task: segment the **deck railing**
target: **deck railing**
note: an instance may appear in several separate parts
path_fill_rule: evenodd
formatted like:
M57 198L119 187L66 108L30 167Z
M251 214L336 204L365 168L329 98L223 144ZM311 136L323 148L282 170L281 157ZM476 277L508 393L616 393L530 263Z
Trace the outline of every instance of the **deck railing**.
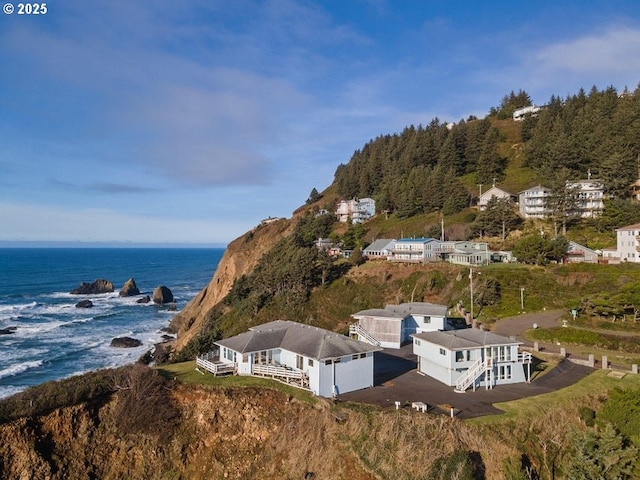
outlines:
M211 355L212 351L210 353L196 358L196 368L201 368L215 375L218 375L228 373L236 373L236 363L228 363L219 361L219 356L215 355Z
M462 375L456 380L455 392L465 392L471 385L475 385L475 381L484 373L492 368L493 363L491 357L484 359L480 358Z
M290 367L280 365L264 364L256 364L252 366L252 375L257 376L270 377L288 384L304 388L309 388L309 382L308 375L304 372L302 370L294 369Z
M375 346L380 346L381 342L375 338L372 334L365 329L361 327L358 323L355 323L350 325L349 329L350 335L358 335L358 338L362 337L365 341Z

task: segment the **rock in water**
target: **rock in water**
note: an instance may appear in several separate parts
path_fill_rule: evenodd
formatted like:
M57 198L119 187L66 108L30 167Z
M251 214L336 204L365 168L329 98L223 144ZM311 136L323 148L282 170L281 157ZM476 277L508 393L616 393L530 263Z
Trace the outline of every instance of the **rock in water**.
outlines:
M145 295L145 296L137 300L136 303L145 304L150 302L151 300L152 299L148 296L150 295Z
M110 293L114 291L113 283L107 280L101 279L96 279L93 283L82 282L79 287L71 291L70 294L95 294Z
M130 277L125 283L119 293L119 297L125 297L138 295L141 293L137 287L134 279Z
M93 306L93 304L91 300L82 300L75 305L76 308L92 308Z
M118 337L111 340L111 347L120 348L133 348L142 345L141 341L137 339L129 337Z
M174 300L173 294L169 288L165 286L157 286L153 293L153 302L157 304L164 304L173 302Z

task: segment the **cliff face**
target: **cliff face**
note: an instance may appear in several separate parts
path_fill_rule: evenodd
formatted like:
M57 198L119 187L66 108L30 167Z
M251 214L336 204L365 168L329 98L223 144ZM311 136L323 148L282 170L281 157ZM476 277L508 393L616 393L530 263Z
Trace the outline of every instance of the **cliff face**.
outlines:
M315 480L328 479L372 480L376 478L366 473L355 456L335 436L339 428L325 403L315 407L291 399L287 394L266 389L211 390L183 385L167 394L180 412L179 422L168 432L160 428L154 432L123 424L119 404L121 397L117 394L101 405L82 404L57 410L47 415L20 419L0 426L0 479L38 479L45 480L94 478L107 479L236 479L305 478L306 472L313 472Z
M238 238L229 244L222 258L210 283L171 320L171 328L178 333L178 337L173 346L178 351L204 327L208 312L224 298L230 290L235 279L249 272L255 267L261 256L273 247L281 238L290 234L294 228L291 220L281 219L268 224L262 225Z

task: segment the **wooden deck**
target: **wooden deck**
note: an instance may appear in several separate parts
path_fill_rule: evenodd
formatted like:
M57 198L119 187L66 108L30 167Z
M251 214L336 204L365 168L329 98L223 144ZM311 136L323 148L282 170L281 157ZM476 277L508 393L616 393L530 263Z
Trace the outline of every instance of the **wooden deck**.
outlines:
M215 376L225 374L236 374L236 363L229 363L221 362L218 355L212 354L207 354L196 358L196 369L202 369L211 373Z

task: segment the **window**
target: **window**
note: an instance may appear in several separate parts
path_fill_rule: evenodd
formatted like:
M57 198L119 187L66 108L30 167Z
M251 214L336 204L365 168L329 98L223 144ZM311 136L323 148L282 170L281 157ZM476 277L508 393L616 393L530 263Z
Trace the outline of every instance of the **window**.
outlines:
M331 359L327 359L326 361L325 359L325 365L331 365L333 363Z
M431 324L431 317L427 316L425 316L424 319L424 323L427 324Z
M422 345L421 344L419 339L414 338L414 344L418 346Z
M441 348L439 350L440 355L446 355L446 353L445 349Z
M308 365L309 367L313 367L314 366L314 362L313 359L309 358L308 361Z
M465 360L465 358L464 351L456 351L455 354L455 361L457 362L461 362Z
M356 360L360 357L359 356L358 354L354 354L353 356L352 354L352 360Z
M362 359L367 357L367 353L361 353L360 356L361 360Z

